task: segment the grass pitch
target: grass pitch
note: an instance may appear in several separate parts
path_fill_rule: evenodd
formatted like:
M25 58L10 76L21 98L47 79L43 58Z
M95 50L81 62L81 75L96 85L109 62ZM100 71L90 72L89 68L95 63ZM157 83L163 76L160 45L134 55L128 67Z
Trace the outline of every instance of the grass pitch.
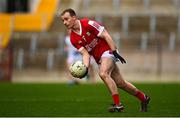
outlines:
M74 116L81 117L79 116L90 117L94 116L99 117L130 116L136 116L141 117L148 116L167 116L165 117L174 116L180 116L180 96L179 92L180 88L180 84L134 84L139 88L152 97L149 106L149 110L147 113L143 113L139 112L139 101L132 96L121 90L119 90L122 102L125 108L124 112L120 113L111 113L107 112L107 109L112 102L112 99L106 87L102 84L92 85L88 84L84 84L76 86L69 86L65 84L14 84L0 83L0 116L3 117L10 116L19 117L23 117L27 116L31 117L36 116L36 117L41 116L46 117L59 117L63 116L70 117Z

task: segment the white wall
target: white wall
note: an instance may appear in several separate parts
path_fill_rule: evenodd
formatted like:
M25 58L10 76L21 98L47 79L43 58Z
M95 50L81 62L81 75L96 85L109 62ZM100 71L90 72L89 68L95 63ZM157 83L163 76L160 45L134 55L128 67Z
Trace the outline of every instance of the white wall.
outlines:
M31 13L35 12L41 0L29 0L29 4L30 10Z

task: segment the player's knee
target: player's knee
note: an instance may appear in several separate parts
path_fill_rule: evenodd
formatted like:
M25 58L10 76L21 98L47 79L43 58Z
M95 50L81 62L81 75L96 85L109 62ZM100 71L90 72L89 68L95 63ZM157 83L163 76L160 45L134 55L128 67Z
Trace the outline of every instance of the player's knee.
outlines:
M125 82L121 82L117 84L118 89L119 88L123 88L121 89L126 88L127 84Z
M102 72L99 72L99 76L103 79L108 77L110 75L106 72L104 71L100 71Z

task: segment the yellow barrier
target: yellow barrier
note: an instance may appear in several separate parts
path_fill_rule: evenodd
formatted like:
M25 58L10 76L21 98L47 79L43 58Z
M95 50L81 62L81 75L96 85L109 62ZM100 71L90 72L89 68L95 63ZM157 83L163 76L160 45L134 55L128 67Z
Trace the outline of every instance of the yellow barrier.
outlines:
M52 23L55 11L56 11L59 0L41 0L41 1L35 13L31 14L0 14L0 48L5 47L6 47L9 41L11 32L11 23L13 23L13 30L16 31L41 31L49 29L51 24ZM11 17L13 17L13 22L11 22Z
M0 32L2 33L6 33L10 31L10 21L11 15L9 14L0 14Z
M39 13L55 13L56 9L57 9L58 1L59 0L41 0L41 1L36 11L34 12Z
M40 31L49 29L50 26L53 20L54 14L57 8L58 0L41 0L41 1L36 11L34 12L36 13L30 14L15 14L14 17L14 30L17 31Z
M11 31L10 32L11 28L11 15L7 14L0 14L0 50L2 48L6 48L8 44L10 39L10 35Z
M44 20L45 18L40 14L15 14L14 17L14 30L17 31L42 31L43 28L47 29L46 28L46 23L45 25L46 21Z

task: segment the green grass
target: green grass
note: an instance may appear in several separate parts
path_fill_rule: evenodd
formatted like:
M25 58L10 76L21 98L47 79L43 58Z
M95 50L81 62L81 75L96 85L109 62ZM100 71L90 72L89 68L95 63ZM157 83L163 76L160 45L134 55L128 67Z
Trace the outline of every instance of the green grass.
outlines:
M102 116L106 117L111 116L111 117L116 116L141 116L139 117L148 116L180 116L180 84L134 84L139 88L146 92L151 98L149 109L148 113L143 113L139 112L139 101L132 96L121 90L119 91L121 96L121 100L125 108L124 113L111 113L107 112L107 109L112 102L112 100L106 87L102 84L93 85L85 84L77 86L69 86L65 84L12 84L2 83L0 86L0 117L13 116L17 117L22 116L51 116L53 117L66 116L70 117L75 116Z

